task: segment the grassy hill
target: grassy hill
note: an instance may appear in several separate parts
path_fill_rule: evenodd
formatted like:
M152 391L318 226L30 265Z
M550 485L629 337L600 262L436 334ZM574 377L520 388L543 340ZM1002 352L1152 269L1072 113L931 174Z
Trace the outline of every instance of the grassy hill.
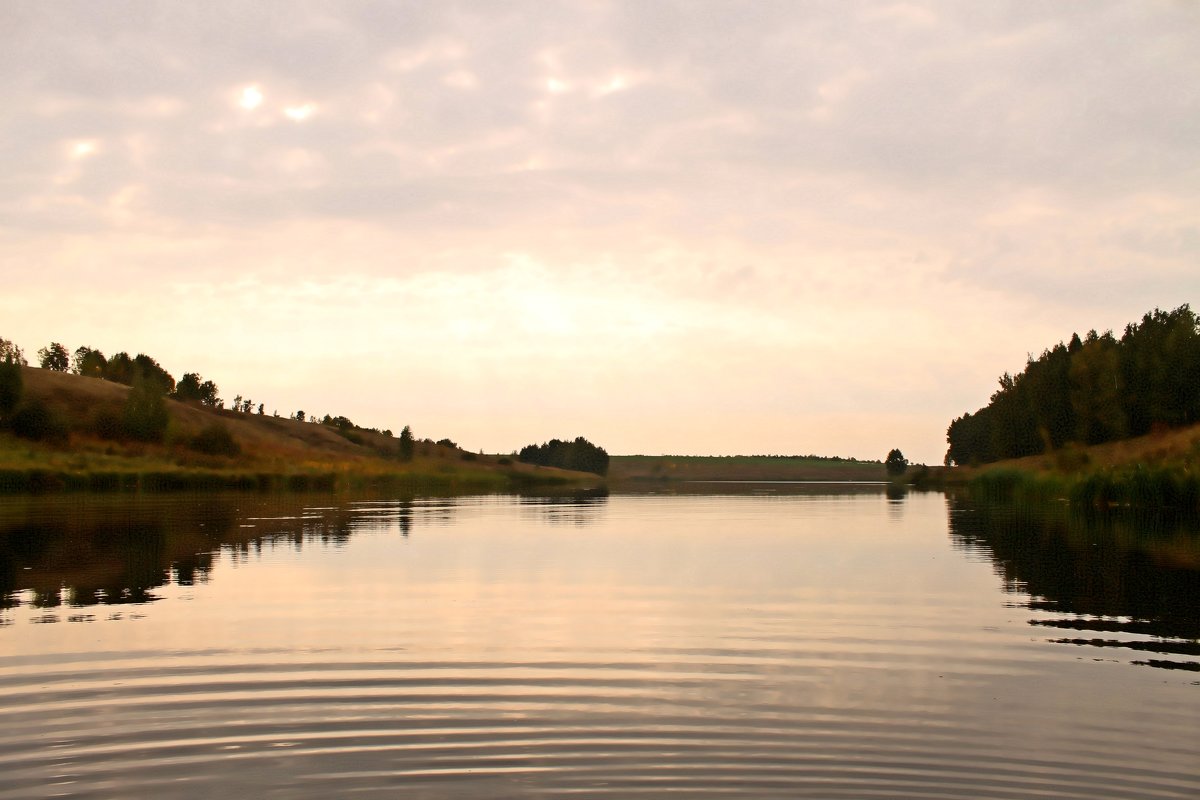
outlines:
M356 428L344 429L272 416L236 412L166 399L168 425L161 442L139 442L113 432L114 422L120 420L132 389L119 383L48 370L22 367L23 401L46 409L53 431L41 442L0 431L0 490L23 491L65 488L99 489L291 488L296 489L363 488L373 486L418 490L461 489L499 490L539 485L599 482L598 476L516 463L505 457L479 455L428 441L416 441L412 460L399 459L399 440L387 434ZM221 453L196 445L198 435L216 430L225 430L234 446Z

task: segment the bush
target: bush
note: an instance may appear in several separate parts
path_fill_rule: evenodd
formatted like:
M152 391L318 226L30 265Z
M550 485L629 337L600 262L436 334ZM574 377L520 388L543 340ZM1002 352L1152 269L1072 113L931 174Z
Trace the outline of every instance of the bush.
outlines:
M14 434L26 439L56 443L65 442L69 433L66 421L59 413L39 401L28 401L19 406L9 419L9 425Z
M234 457L241 453L241 449L230 433L226 426L220 423L213 423L203 429L190 439L188 446L193 450L202 454Z
M112 441L121 439L124 432L121 417L114 409L101 407L97 409L92 415L89 427L92 433L103 439Z
M131 390L122 415L122 422L125 434L135 440L146 442L162 441L169 423L169 416L163 390L157 383L147 380L137 380Z

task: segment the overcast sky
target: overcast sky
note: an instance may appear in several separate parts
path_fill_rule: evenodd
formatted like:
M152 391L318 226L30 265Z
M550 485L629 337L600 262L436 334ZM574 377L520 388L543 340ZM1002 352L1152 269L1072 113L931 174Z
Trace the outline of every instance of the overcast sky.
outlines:
M5 2L0 7L0 334L32 352L51 341L151 354L176 376L191 370L284 415L305 409L502 453L553 437L585 436L614 453L806 453L881 458L894 446L914 460L941 463L948 421L987 402L999 375L1077 330L1119 328L1151 309L1196 301L1200 282L1200 2L843 3L755 2L210 3Z

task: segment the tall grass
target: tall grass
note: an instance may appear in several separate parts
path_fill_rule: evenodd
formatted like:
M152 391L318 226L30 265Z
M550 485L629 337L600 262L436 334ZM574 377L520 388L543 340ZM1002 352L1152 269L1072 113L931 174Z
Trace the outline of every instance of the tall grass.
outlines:
M1200 511L1200 473L1186 465L1150 466L1136 464L1130 466L1100 469L1066 475L1008 468L990 470L977 475L968 482L969 492L982 499L1021 502L1039 502L1066 500L1073 506L1088 508L1103 508L1118 506L1146 509L1173 509L1190 512Z

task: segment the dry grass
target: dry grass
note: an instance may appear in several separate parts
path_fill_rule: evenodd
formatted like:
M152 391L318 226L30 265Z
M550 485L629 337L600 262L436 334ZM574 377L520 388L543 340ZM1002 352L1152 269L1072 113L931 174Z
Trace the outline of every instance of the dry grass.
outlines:
M152 444L104 440L93 432L91 423L100 411L120 415L131 388L107 381L28 367L23 370L25 397L43 402L68 420L72 432L66 445L53 446L16 439L0 433L0 468L17 471L46 470L67 474L103 473L183 473L276 475L316 474L341 476L342 482L401 481L442 485L512 485L574 481L594 482L594 476L522 464L500 465L497 458L465 453L458 449L418 441L414 460L405 463L397 460L398 439L362 429L351 432L360 443L353 442L333 427L279 417L242 413L167 400L170 421L165 442ZM187 444L198 432L214 424L224 425L242 450L236 457L205 455L191 450Z

